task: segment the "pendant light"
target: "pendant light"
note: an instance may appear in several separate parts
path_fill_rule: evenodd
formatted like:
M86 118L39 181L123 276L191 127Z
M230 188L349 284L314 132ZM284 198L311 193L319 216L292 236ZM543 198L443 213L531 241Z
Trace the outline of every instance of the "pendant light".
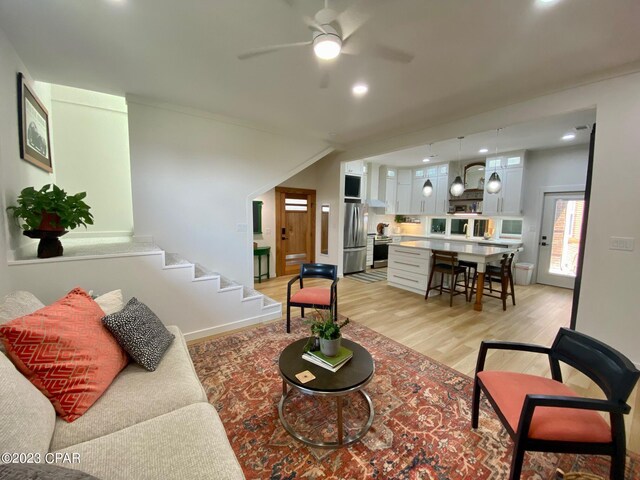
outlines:
M450 192L453 197L457 197L461 196L464 192L464 185L462 179L458 174L455 178L450 188ZM465 138L462 136L458 137L459 143L459 149L458 162L460 162L461 158L462 139Z
M433 186L429 178L423 183L422 193L424 197L428 197L432 195L433 191ZM432 154L432 144L429 144L429 154L428 158L431 158Z
M496 194L500 192L502 187L502 183L500 178L496 170L498 166L495 166L495 159L494 162L494 171L489 178L488 182L486 184L486 189L487 193L492 194ZM498 154L498 140L500 129L496 129L496 143L495 147L496 153L496 158Z

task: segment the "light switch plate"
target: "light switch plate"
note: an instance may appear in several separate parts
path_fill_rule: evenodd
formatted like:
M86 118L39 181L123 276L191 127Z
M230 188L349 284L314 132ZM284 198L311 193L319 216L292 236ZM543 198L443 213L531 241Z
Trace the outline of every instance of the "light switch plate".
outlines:
M634 247L635 239L631 237L610 237L610 250L634 251Z

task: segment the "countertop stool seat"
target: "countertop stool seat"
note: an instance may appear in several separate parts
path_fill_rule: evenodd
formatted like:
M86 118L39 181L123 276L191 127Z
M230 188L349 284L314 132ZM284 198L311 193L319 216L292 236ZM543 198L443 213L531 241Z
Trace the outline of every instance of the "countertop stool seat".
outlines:
M454 252L436 250L432 250L432 255L431 270L424 300L428 300L429 292L435 288L439 288L440 294L447 291L450 295L450 307L453 303L453 296L464 293L466 300L468 297L468 272L466 267L459 265L458 258L458 254ZM433 277L436 272L441 274L440 284L437 286L432 286ZM457 290L459 275L463 275L464 281L464 292ZM449 287L443 287L445 275L449 276Z

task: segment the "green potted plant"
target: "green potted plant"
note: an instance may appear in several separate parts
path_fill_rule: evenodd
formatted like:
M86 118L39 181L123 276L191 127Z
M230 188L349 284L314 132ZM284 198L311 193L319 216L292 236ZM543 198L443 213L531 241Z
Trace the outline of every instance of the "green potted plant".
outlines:
M57 237L64 235L69 230L89 224L93 224L93 217L90 211L90 207L84 201L87 192L81 192L71 196L54 184L48 184L37 190L31 186L23 189L17 199L17 205L6 208L19 223L25 236L41 239L38 249L38 258L46 258L62 255L62 246Z
M321 353L329 357L337 355L341 345L341 329L350 322L347 317L342 323L336 322L332 312L328 312L324 314L317 312L317 316L309 321L312 334L319 338Z

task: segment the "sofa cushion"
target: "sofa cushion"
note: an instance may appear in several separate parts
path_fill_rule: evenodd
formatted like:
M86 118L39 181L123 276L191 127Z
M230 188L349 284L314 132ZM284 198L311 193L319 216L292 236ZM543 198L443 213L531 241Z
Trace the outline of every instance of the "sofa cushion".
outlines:
M89 409L128 362L127 356L100 321L104 313L85 291L77 287L59 300L48 306L0 326L0 337L7 351L7 355L22 373L49 399L60 416L71 423Z
M14 319L34 312L45 306L37 297L31 293L26 291L17 291L10 294L6 295L0 305L0 325ZM2 342L0 342L0 352L5 353L6 351Z
M111 434L61 450L61 452L78 453L82 461L76 465L67 465L71 468L76 468L101 478L113 480L136 480L179 479L191 480L198 479L213 479L220 480L243 479L244 475L226 436L225 430L214 408L209 403L196 403Z
M3 480L98 480L96 477L80 471L65 468L57 465L44 463L44 464L29 463L27 464L19 464L0 464L0 478Z
M109 315L118 312L124 308L124 304L122 292L120 289L118 289L106 293L95 298L96 303L98 304L103 311L105 315Z
M51 450L57 450L114 432L193 403L207 401L207 397L194 369L184 338L177 326L168 326L168 330L175 335L176 339L167 351L163 360L156 371L150 373L137 364L131 363L121 372L100 399L81 417L70 424L58 419L51 444Z
M174 339L174 335L170 333L148 306L133 297L120 312L105 316L102 320L104 324L122 346L136 362L149 371L154 371L158 366L163 356Z
M46 453L49 449L56 418L55 410L47 398L21 374L4 354L0 353L0 452Z
M31 293L26 291L17 291L5 296L3 300L0 304L0 325L14 319L34 312L45 306L37 297Z

